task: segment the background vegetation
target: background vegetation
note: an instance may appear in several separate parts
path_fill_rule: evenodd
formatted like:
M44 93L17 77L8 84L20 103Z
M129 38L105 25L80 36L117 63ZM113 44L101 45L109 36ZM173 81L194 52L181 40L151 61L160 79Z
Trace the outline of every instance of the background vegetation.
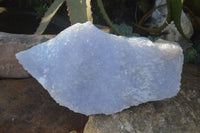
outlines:
M0 0L0 16L6 12L13 11L18 11L31 12L35 13L36 19L38 20L36 25L38 25L34 29L35 34L41 34L45 32L45 29L50 26L55 15L58 14L64 18L66 24L62 23L55 27L60 30L68 26L77 22L92 21L96 24L105 25L109 26L115 34L119 34L127 36L146 36L153 40L155 40L162 32L163 28L165 28L170 21L174 21L175 24L178 30L187 41L193 43L193 46L188 49L184 52L185 56L185 61L194 63L199 61L200 45L200 37L199 33L200 29L200 24L199 20L200 12L200 0L166 0L167 4L162 6L168 6L168 16L165 23L160 27L155 28L151 29L145 27L145 23L151 19L151 13L158 7L154 7L155 0L114 0L110 1L106 0ZM187 38L184 34L181 27L180 22L180 17L182 9L188 14L193 23L194 30L195 30L194 34L191 38ZM3 24L0 24L0 28L1 28ZM26 21L26 18L23 19ZM61 27L60 29L57 27Z

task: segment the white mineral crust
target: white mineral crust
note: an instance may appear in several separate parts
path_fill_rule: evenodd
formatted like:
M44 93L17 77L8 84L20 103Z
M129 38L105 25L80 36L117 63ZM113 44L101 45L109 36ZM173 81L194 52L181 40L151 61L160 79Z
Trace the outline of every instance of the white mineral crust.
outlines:
M67 107L74 111L88 115L95 114L110 114L118 112L131 106L136 106L142 103L159 100L172 97L176 95L180 89L180 84L183 60L183 56L181 47L175 43L159 40L154 43L148 39L143 37L123 37L105 33L97 28L89 22L87 22L82 24L78 23L64 30L54 38L46 42L37 45L27 50L17 53L16 56L19 61L28 72L39 81L42 85L59 104Z

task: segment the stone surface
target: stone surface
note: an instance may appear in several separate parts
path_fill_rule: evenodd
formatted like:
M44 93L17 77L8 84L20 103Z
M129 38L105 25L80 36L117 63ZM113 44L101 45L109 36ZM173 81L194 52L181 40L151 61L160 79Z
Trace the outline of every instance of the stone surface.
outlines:
M181 90L176 97L170 99L142 104L136 107L132 107L119 113L111 115L96 115L90 116L85 128L84 133L199 133L200 131L200 83L200 66L190 65L184 65L183 69Z
M18 62L16 58L15 59L15 54L20 51L27 49L37 44L48 40L54 36L50 35L41 35L43 36L35 35L26 35L12 34L1 32L0 33L0 73L0 78L21 78L30 77L30 76L23 68Z
M68 28L52 39L46 42L33 47L28 50L20 52L16 56L20 64L47 89L53 98L61 105L68 107L76 112L82 113L87 115L104 113L105 114L109 114L117 112L134 105L138 105L150 101L160 100L174 96L178 93L180 86L183 58L182 50L180 46L174 43L168 42L163 40L159 40L154 43L146 38L140 37L133 37L129 38L105 33L98 29L92 23L88 22L83 24L76 24Z
M75 113L68 109L64 107L60 106L53 100L45 89L40 85L35 79L31 78L30 79L10 80L12 79L0 80L0 133L67 133L72 130L76 130L78 133L82 133L81 130L84 126L87 120L87 117L83 115Z

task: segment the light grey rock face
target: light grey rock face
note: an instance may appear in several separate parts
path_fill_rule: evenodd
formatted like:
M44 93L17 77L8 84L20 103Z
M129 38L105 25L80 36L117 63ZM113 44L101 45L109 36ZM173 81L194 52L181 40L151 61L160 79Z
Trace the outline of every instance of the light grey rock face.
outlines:
M26 70L42 84L49 92L52 97L61 105L68 107L74 111L88 115L95 114L111 114L122 110L131 106L140 104L145 102L165 99L176 95L180 88L181 75L183 60L182 49L176 44L160 40L155 43L152 42L146 38L131 37L131 38L113 35L105 33L98 29L92 24L89 22L82 24L76 24L68 28L52 39L46 42L33 47L30 49L16 54L16 57Z

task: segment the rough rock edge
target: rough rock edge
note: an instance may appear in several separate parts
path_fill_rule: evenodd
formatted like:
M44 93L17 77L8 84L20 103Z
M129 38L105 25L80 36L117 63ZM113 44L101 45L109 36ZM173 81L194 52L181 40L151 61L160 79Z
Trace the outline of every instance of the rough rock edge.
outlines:
M57 35L37 35L33 34L29 35L25 34L14 34L2 32L0 32L0 74L0 79L15 78L28 78L32 76L26 71L23 68L18 62L15 56L15 55L17 52L25 50L32 47L33 46L46 41L56 36ZM107 26L97 25L95 25L103 31L109 33L111 33L111 31Z
M56 35L35 35L17 34L13 34L2 32L0 32L0 52L1 50L0 57L0 79L9 78L26 78L31 76L23 69L23 68L18 62L15 56L16 53L20 51L25 50L37 44L48 40L54 37Z

